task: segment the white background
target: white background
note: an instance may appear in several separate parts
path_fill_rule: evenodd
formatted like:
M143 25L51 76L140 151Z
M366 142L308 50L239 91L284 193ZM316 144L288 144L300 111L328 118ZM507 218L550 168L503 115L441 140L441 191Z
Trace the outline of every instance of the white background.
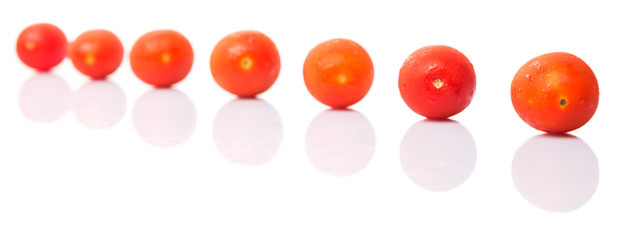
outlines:
M390 2L386 1L110 1L2 1L1 10L0 64L3 76L0 97L0 239L467 239L625 239L627 159L625 152L625 74L627 46L625 7L618 3L594 1L455 2L437 1ZM599 108L589 124L571 133L578 138L547 138L521 121L510 104L509 87L516 70L526 61L541 54L555 51L571 52L586 61L597 76L601 92ZM458 122L424 122L403 103L397 88L398 72L405 58L417 48L435 44L451 45L464 53L475 66L478 87L473 101L465 111L451 118ZM36 22L50 22L60 27L70 40L87 30L102 28L116 33L124 44L127 58L106 83L92 83L66 60L45 77L22 65L15 53L15 42L21 29ZM307 93L302 77L302 65L308 51L319 42L338 37L355 40L368 51L375 65L375 79L369 94L349 112L330 112ZM274 86L255 101L237 101L214 82L208 67L212 48L224 35L243 29L259 29L275 41L281 55L282 70ZM187 37L194 47L195 61L189 76L171 91L154 91L131 73L127 52L140 35L156 29L175 29Z

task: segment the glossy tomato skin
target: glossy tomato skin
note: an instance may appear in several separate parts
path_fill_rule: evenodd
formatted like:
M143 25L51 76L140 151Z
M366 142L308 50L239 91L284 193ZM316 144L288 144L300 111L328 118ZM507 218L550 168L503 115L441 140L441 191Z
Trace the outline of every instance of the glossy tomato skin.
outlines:
M218 42L213 51L210 60L210 67L213 76L218 85L227 91L240 97L253 97L269 89L277 79L280 69L280 59L278 50L272 40L261 32L248 30L233 33L226 36Z
M44 23L40 23L29 26L22 31L18 37L16 47L18 56L23 63L30 67L40 71L47 71L61 62L65 58L67 51L67 39L64 33L57 27L51 24Z
M407 105L411 109L415 112L429 119L445 119L457 114L466 108L470 103L473 97L476 86L476 76L473 66L466 56L452 47L439 45L440 46L429 46L421 48L412 53L405 61L400 70L398 83L401 96Z
M82 73L95 79L103 79L107 76L115 71L121 64L123 57L123 47L121 42L116 35L109 31L105 30L91 30L80 35L70 44L69 55L75 68Z
M514 78L511 85L511 98L513 106L517 113L527 124L536 129L550 133L565 133L576 129L582 126L590 120L594 114L598 105L599 97L599 89L597 80L592 70L584 61L572 54L561 52L555 52L539 56L530 60L519 69Z
M305 83L308 90L312 96L322 103L333 108L345 108L359 102L368 92L372 84L374 75L374 70L372 61L365 49L355 42L347 39L333 39L321 43L313 48L308 54L304 63L303 72Z
M193 62L193 50L191 44L184 36L177 32L172 30L157 30L144 35L137 40L131 50L130 57L130 61L131 67L136 76L143 81L156 87L169 87L185 78L191 69Z

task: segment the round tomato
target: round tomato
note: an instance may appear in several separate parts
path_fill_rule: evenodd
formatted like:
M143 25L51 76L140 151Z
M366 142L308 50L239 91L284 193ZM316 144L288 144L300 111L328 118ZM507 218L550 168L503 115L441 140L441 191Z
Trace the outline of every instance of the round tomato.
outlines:
M116 70L122 62L123 56L123 47L121 41L112 33L106 30L92 30L84 33L79 36L71 43L70 47L69 56L74 66L82 73L95 79L102 79Z
M345 108L358 102L367 94L372 84L374 75L373 64L370 57L364 48L355 42L347 39L333 39L319 44L310 51L306 58L303 69L304 80L307 88L314 98L324 104L334 108Z
M516 112L528 125L539 130L551 133L564 133L579 128L589 121L595 113L599 99L599 89L596 77L591 69L583 60L569 53L557 52L542 55L530 60L519 69L514 78L511 85L511 100Z
M182 35L176 31L168 30L158 30L146 34L139 38L131 49L130 58L131 67L136 76L143 81L156 87L168 87L184 79L191 69L193 61L193 50L189 41Z
M470 103L474 95L476 84L476 78L473 66L469 60L460 52L452 47L444 46L428 46L417 50L410 55L405 61L400 70L398 83L401 96L407 105L415 112L429 119L444 119L454 115L465 109Z
M277 78L280 70L280 59L278 51L273 41L261 32L253 31L239 31L231 34L220 40L215 47L212 53L210 61L210 66L212 74L216 82L225 90L240 97L253 97L265 91L271 87Z
M53 25L45 23L41 23L32 25L23 30L18 37L16 47L18 56L22 62L28 66L41 71L47 71L61 62L65 58L68 44L66 37L62 31L57 27Z

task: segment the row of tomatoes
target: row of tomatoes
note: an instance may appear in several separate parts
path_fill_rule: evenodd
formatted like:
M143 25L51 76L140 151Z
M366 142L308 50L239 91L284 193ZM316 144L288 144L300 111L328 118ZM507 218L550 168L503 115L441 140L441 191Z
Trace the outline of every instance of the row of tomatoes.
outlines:
M525 63L516 74L511 84L511 100L518 115L529 125L539 130L552 133L563 133L579 128L591 119L598 105L599 92L597 80L592 70L584 61L569 53L556 52L539 56ZM466 56L455 49L447 46L426 46L412 53L405 61L400 70L398 85L401 95L405 102L414 112L431 119L446 119L464 110L470 103L475 92L476 78L473 66ZM111 32L104 30L87 31L76 38L69 46L63 32L54 25L42 23L29 26L18 36L17 47L18 56L26 65L41 71L46 71L57 65L68 55L75 67L82 73L95 79L103 79L118 68L123 58L123 47L119 39ZM303 74L306 86L312 96L322 103L334 108L346 108L360 101L367 93L372 85L374 74L373 64L366 50L355 42L347 39L333 39L319 44L310 51L305 60ZM210 56L210 69L215 80L223 89L240 97L253 97L265 91L273 85L280 71L280 59L278 51L272 40L262 33L255 31L243 31L230 34L218 42ZM184 79L191 69L194 56L191 44L182 34L171 30L158 30L143 35L134 44L130 53L130 62L132 70L139 79L156 87L169 87Z

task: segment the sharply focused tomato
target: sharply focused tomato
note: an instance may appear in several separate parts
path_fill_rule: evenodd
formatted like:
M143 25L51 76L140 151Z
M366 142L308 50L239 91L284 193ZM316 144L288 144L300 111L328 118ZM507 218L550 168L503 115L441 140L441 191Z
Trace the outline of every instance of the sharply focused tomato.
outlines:
M551 133L564 133L579 128L589 121L595 113L599 99L599 89L597 80L592 70L583 60L569 53L555 52L539 56L530 60L519 69L512 82L511 89L511 100L518 115L529 125L539 130Z
M53 25L45 23L41 23L32 25L23 30L18 37L16 47L17 53L22 62L28 66L41 71L46 71L57 65L65 58L68 44L66 37L62 31L57 27Z
M347 39L333 39L319 44L310 51L306 58L303 69L303 73L306 86L313 97L324 104L334 108L345 108L358 102L367 94L372 84L374 75L373 64L370 57L364 48L352 41Z
M427 118L434 119L444 119L454 115L465 109L470 103L474 95L476 84L476 78L474 69L472 64L462 53L455 49L447 46L428 46L417 50L410 55L405 61L400 70L398 83L401 96L407 105L415 112Z
M156 87L168 87L184 79L191 69L193 61L193 50L189 41L182 35L176 31L168 30L158 30L146 34L139 38L134 45L130 54L130 61L131 67L136 76L143 81Z
M69 56L74 66L82 73L95 79L102 79L116 70L121 64L123 57L123 47L121 41L112 32L105 30L92 30L84 33L79 36L71 43L70 47Z
M277 78L280 70L280 59L278 51L273 41L261 32L253 31L240 31L228 35L219 41L213 50L210 61L210 66L212 74L216 82L225 90L240 97L253 97L265 91L271 87Z

